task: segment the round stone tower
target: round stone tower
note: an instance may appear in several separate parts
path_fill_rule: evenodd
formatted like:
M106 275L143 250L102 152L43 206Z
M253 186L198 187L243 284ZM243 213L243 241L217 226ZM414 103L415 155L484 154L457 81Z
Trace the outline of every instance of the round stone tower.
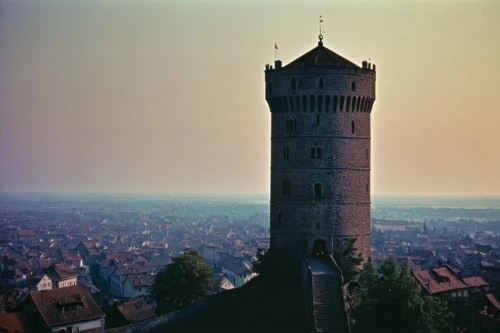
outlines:
M301 260L318 253L333 253L345 238L357 237L356 246L366 260L370 255L370 115L375 99L376 66L364 61L360 67L325 47L320 36L318 46L285 66L277 59L274 66L266 65L265 75L266 89L266 99L270 108L272 121L271 132L271 248L287 253L290 257Z

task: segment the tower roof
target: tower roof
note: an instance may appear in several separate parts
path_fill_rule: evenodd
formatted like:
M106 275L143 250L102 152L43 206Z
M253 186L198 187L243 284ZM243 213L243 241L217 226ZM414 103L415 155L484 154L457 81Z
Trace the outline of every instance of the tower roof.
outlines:
M322 40L320 39L318 46L296 59L291 62L283 68L304 67L349 67L360 68L356 64L339 55L331 50L323 46Z

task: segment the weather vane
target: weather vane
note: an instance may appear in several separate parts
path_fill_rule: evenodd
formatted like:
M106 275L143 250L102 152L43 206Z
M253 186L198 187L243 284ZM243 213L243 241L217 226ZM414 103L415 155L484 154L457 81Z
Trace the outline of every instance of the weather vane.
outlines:
M323 21L322 16L321 14L319 17L319 36L318 36L321 42L322 38L323 40L323 35L324 31L322 31L322 25Z

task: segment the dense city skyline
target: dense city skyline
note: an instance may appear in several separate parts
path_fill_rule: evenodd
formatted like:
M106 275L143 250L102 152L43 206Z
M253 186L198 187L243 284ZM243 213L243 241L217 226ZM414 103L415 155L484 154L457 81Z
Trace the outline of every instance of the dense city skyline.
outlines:
M277 57L286 64L317 45L317 16L324 15L325 46L359 65L369 58L377 65L377 99L372 115L372 159L371 188L373 194L451 194L500 195L500 155L495 150L500 144L496 128L500 121L500 101L495 95L500 77L499 61L500 43L498 37L500 4L489 1L452 3L374 2L275 2L239 5L221 1L192 2L150 1L113 2L9 1L0 1L0 191L211 193L265 193L269 192L270 114L264 99L264 65L274 61L274 42L278 45Z

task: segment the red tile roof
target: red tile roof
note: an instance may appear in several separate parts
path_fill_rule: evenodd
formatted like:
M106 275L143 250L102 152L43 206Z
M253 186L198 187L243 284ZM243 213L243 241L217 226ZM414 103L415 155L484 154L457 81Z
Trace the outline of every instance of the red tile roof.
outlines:
M105 315L95 303L85 287L77 285L51 290L31 292L30 296L34 304L47 324L51 327L68 323L85 321L103 318ZM72 310L62 311L62 305L69 303L79 303L83 307Z
M10 313L0 312L0 328L4 329L9 333L24 333L35 332L25 312L18 312Z
M154 309L142 298L138 298L140 299L131 300L122 304L122 305L117 306L118 310L119 310L128 322L132 323L142 321L156 316Z
M34 231L30 230L21 230L23 231L19 231L18 235L21 236L36 236L36 233Z
M500 310L500 301L494 296L496 295L491 294L487 294L486 296L487 298L494 307L498 310Z
M482 278L478 276L473 276L475 277L463 278L463 281L470 286L475 287L488 286L489 284L482 279Z
M412 272L415 277L419 282L427 291L431 295L455 290L466 289L471 287L461 280L452 269L447 266L437 268L427 271L414 271Z

